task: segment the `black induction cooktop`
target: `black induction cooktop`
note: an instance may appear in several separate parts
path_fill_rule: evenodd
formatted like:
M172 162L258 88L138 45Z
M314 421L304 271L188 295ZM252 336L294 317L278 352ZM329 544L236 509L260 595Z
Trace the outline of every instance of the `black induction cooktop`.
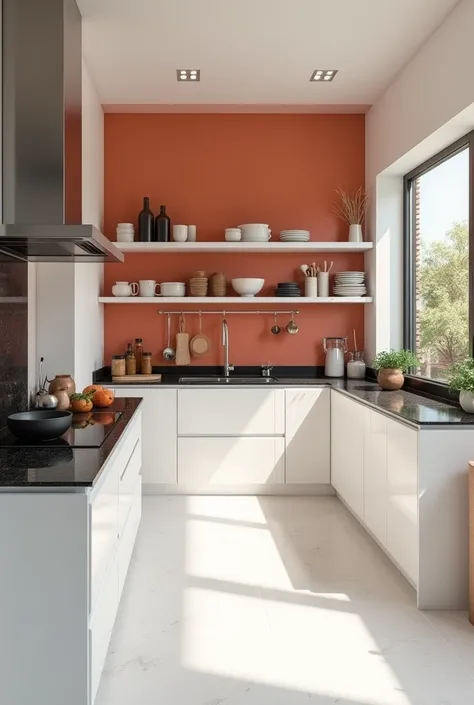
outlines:
M101 410L88 413L73 415L72 425L65 434L56 440L44 441L34 441L28 442L17 438L6 429L0 433L0 448L23 447L49 448L53 447L68 448L100 448L123 413Z

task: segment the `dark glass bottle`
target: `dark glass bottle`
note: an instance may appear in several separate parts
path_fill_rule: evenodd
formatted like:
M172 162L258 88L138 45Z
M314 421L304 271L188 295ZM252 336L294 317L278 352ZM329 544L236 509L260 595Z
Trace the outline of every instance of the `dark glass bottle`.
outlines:
M157 216L155 220L155 240L159 242L168 242L170 239L171 224L169 216L166 213L166 206L162 205L160 207L160 212Z
M142 242L149 242L154 240L154 215L150 209L149 204L149 198L144 196L144 201L143 210L139 213L138 220L138 239Z

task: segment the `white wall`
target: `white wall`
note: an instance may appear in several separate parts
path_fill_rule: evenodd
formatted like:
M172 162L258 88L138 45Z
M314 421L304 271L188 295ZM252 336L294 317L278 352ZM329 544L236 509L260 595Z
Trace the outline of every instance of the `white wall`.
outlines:
M82 388L91 382L92 371L103 365L103 305L98 304L98 297L101 291L103 278L103 264L94 263L88 264L75 264L74 277L74 348L75 364L74 368L75 380L78 388ZM82 131L82 222L92 224L101 230L103 226L104 191L104 116L101 104L87 67L83 60L82 98L83 104Z
M102 286L103 265L96 263L44 263L36 265L36 277L32 275L32 283L36 279L36 345L35 358L45 356L45 371L50 379L54 374L69 373L75 378L77 388L81 389L91 382L92 371L103 365L103 305L99 305L97 300ZM83 61L82 165L82 222L92 224L101 229L103 221L104 183L104 118L101 104L87 68Z
M474 128L474 42L472 36L474 25L474 0L461 0L444 22L394 80L385 92L369 111L366 120L366 186L371 202L367 223L369 236L375 243L375 249L366 256L366 267L375 301L374 305L365 307L366 350L369 361L379 349L402 346L402 305L403 283L402 260L403 194L402 185L403 175Z

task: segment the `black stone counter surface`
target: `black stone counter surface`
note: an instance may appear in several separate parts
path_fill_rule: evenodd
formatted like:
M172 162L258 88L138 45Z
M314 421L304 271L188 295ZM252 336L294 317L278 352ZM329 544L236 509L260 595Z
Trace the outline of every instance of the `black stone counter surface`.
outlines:
M45 444L42 448L24 446L0 448L0 488L33 488L37 487L54 488L90 488L96 483L107 460L142 402L141 398L121 398L114 401L112 405L103 411L121 412L121 416L100 448L72 448L66 444L61 447Z
M474 428L474 415L466 414L458 404L415 393L406 389L398 391L383 391L375 381L338 379L324 377L324 368L318 367L275 367L271 373L276 380L272 385L291 386L314 386L327 385L340 389L343 393L380 411L416 427L431 428L453 427ZM128 385L141 387L156 386L178 386L182 388L193 388L194 385L179 384L179 376L197 376L222 375L222 367L199 366L177 367L164 366L152 369L154 373L161 373L163 377L161 383L137 383ZM113 382L110 375L110 368L103 368L94 374L94 383L120 387L121 385ZM260 375L261 371L259 367L239 367L230 375Z

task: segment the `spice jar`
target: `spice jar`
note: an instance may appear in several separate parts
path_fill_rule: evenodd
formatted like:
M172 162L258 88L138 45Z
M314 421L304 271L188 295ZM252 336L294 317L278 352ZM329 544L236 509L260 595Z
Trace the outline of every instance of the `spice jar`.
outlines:
M133 350L131 352L127 352L126 359L126 374L129 375L135 375L136 373L136 358L134 353Z
M141 365L141 373L147 375L152 374L152 353L150 352L143 352L142 356Z
M125 376L126 372L126 368L125 355L120 354L118 355L113 355L112 358L111 372L113 377Z

